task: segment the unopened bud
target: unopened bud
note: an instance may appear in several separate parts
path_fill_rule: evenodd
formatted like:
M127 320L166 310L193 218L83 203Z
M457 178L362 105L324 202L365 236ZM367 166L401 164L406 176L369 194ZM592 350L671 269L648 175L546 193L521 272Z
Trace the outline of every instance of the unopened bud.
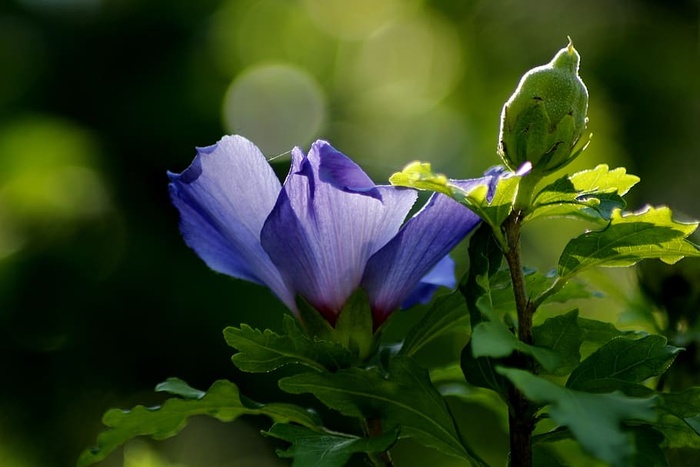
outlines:
M584 132L587 123L588 91L578 75L580 57L570 40L568 46L560 50L548 64L530 70L522 78L515 92L505 104L502 111L498 150L499 154L506 166L514 171L528 160L533 164L533 173L545 175L562 167L571 161L580 152L574 148Z

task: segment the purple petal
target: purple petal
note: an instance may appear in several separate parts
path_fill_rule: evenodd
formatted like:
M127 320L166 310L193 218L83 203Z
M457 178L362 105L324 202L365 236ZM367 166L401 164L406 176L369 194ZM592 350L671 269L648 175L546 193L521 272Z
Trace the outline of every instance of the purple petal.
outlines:
M397 309L425 275L442 259L471 231L479 224L480 218L465 207L445 195L437 194L432 196L424 208L405 224L397 236L369 260L365 275L362 280L362 285L368 294L376 324L381 324L391 312Z
M211 269L231 276L266 285L286 304L294 310L294 297L284 284L279 273L260 243L260 233L266 218L273 208L281 189L279 181L260 150L249 141L239 136L226 136L215 145L198 149L198 153L191 165L181 174L168 173L170 180L169 189L172 201L181 213L180 228L186 243L200 256Z
M300 294L332 323L349 297L359 285L368 259L395 235L416 198L415 191L364 185L365 194L377 190L382 200L336 187L336 180L361 180L365 173L341 160L346 157L334 150L326 142L315 142L306 158L297 147L292 152L292 166L279 198L263 228L261 237L262 245L293 291ZM360 171L361 174L343 176L336 174L333 182L323 181L319 175L327 157L333 157L332 165Z
M322 181L327 182L339 189L351 193L358 193L373 197L381 201L381 196L376 186L363 170L354 162L333 148L331 145L324 141L318 141L315 145L321 157L321 161L319 171L319 177Z
M420 281L407 298L405 298L400 307L404 309L409 308L417 304L425 304L430 302L435 291L441 286L450 288L451 289L455 287L457 282L455 276L455 262L448 254L434 266Z

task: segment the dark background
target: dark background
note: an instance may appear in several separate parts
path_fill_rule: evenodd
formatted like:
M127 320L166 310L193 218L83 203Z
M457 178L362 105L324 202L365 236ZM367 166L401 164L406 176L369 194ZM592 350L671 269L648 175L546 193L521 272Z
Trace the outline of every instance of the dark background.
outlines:
M435 169L455 178L473 177L498 161L495 151L500 109L526 69L548 62L570 35L582 56L581 75L590 90L590 126L595 137L575 168L587 168L601 162L623 166L643 179L630 196L631 209L646 203L671 205L681 215L700 219L698 175L700 171L700 15L698 1L439 1L243 0L239 1L89 0L4 0L0 5L0 366L0 465L23 467L73 465L80 451L95 441L105 409L161 401L151 388L169 376L178 376L203 389L219 378L232 378L251 396L263 402L274 396L274 380L236 374L220 330L244 321L258 327L278 327L284 308L264 289L211 272L180 239L176 212L168 201L166 170L182 171L194 157L194 147L214 144L224 133L239 133L252 139L271 158L322 136L361 164L379 183L412 159L431 160ZM227 426L199 421L174 441L134 446L111 457L104 465L155 466L272 465L272 450L262 447L249 424ZM526 236L528 261L543 268L553 265L569 230L542 224ZM493 459L502 460L503 428L495 422L481 426L480 449L493 451ZM463 409L466 424L480 425L485 408ZM396 460L413 458L409 445L398 452ZM283 175L285 157L275 167Z

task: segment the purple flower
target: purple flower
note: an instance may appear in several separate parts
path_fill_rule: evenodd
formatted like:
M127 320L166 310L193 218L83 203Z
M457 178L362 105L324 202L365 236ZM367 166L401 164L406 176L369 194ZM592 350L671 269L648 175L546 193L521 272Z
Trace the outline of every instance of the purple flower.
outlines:
M447 254L453 247L478 225L479 217L444 195L434 195L418 213L401 226L418 195L412 190L375 185L359 166L324 141L314 142L307 156L298 148L293 149L291 168L282 186L260 150L241 136L226 136L215 145L200 149L192 164L181 174L169 173L171 198L181 215L180 228L186 243L215 271L267 286L296 314L295 296L301 295L332 324L350 296L359 286L368 294L376 328L400 306L427 301L439 286L455 287L454 264ZM495 175L479 179L460 182L465 188L495 181Z

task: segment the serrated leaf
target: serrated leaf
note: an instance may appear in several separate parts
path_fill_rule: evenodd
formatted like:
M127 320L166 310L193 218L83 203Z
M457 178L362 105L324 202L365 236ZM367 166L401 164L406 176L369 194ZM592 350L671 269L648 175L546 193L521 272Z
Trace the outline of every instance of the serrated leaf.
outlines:
M166 400L162 406L149 408L139 405L130 410L111 409L105 413L102 422L109 428L98 435L96 446L83 452L78 461L79 467L95 463L105 458L118 447L127 441L139 436L149 436L158 441L175 435L185 427L189 417L196 415L208 415L226 423L244 415L264 415L270 417L273 421L282 423L293 422L309 427L318 426L318 420L303 408L291 404L275 403L266 404L244 403L241 398L237 386L228 381L220 380L215 382L202 397L194 399L173 398Z
M461 333L467 338L470 332L469 313L463 296L457 291L436 300L421 321L414 326L407 335L398 354L412 356L433 340L447 333Z
M594 394L572 390L533 375L525 370L499 368L499 372L508 378L530 400L536 403L549 405L548 413L552 420L558 424L567 427L584 449L596 457L615 466L627 466L634 453L634 438L623 429L623 422L628 421L654 422L657 418L654 409L656 398L630 398L618 392L606 394Z
M621 209L626 206L622 196L639 181L638 177L626 173L625 168L618 168L611 170L607 165L603 164L593 169L581 171L569 176L562 177L542 189L536 196L531 209L526 217L527 221L542 217L576 217L593 221L609 220L614 209Z
M346 465L352 455L358 453L377 453L387 451L395 442L398 436L398 430L393 430L371 438L363 438L342 433L313 430L305 427L287 424L275 424L267 431L262 431L264 435L284 440L293 445L286 450L277 450L278 456L284 458L293 458L292 467L341 467Z
M700 256L700 249L685 239L697 228L697 223L681 223L673 220L671 210L666 207L654 208L648 206L645 210L624 215L618 210L613 213L610 223L604 230L588 232L570 241L565 248L559 260L558 275L566 279L587 269L596 266L615 267L632 265L643 259L657 258L671 265L686 256Z
M681 349L668 345L665 337L657 335L651 335L636 339L621 337L615 338L601 347L582 362L571 374L566 384L566 388L592 392L611 392L615 390L636 391L641 390L635 386L642 383L648 379L663 374L670 366Z
M563 376L569 374L573 369L577 367L580 361L580 347L583 341L582 333L578 325L578 310L574 310L563 315L553 317L546 320L540 325L533 328L533 332L534 344L539 347L547 348L553 351L561 357L561 364L550 373L557 376Z
M396 357L391 360L387 375L382 374L379 368L362 369L358 368L350 368L332 373L306 373L284 378L279 381L279 385L282 390L294 394L311 393L327 406L347 416L362 418L379 418L383 432L399 428L401 432L400 437L411 437L425 445L439 450L444 453L467 460L475 464L480 462L463 444L451 414L443 398L432 385L426 372L406 357Z
M607 223L616 209L623 209L627 206L624 199L618 195L613 193L603 193L590 196L574 203L549 204L538 207L532 214L524 218L525 222L540 218L567 218L587 221L603 225Z
M286 365L295 364L303 365L319 371L331 370L348 366L352 360L352 353L339 343L319 340L312 340L296 323L292 317L284 315L285 335L280 335L268 329L264 331L254 329L246 324L241 324L240 328L228 327L224 330L224 336L227 344L240 351L232 356L233 363L240 369L247 372L269 372Z

